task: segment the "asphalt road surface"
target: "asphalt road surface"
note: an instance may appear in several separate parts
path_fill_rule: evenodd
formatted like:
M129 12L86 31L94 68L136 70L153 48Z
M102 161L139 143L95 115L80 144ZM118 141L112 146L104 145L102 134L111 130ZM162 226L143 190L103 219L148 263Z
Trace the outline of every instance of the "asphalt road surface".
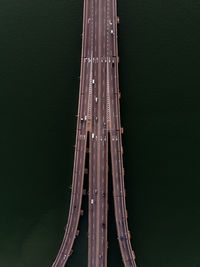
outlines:
M112 167L113 190L116 224L119 243L123 261L125 266L136 266L134 253L132 250L128 228L124 183L123 154L121 135L122 132L120 118L118 64L117 25L118 21L117 13L116 0L84 0L83 24L82 45L81 68L79 98L77 126L73 177L71 198L69 214L64 236L59 252L52 266L57 267L65 266L68 258L72 252L72 248L77 232L79 219L81 211L85 165L87 138L89 138L89 177L88 208L89 213L88 238L88 267L107 267L107 250L108 246L107 233L108 187L108 146L110 146Z

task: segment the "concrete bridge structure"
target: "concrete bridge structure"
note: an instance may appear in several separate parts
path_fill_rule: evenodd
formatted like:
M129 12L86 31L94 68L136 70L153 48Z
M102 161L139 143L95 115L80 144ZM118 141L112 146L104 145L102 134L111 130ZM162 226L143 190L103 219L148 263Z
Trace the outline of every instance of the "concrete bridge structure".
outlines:
M52 267L61 267L65 266L68 259L72 252L72 249L75 238L78 234L78 225L80 216L82 212L81 207L84 190L83 186L85 173L88 172L89 179L88 202L88 267L107 267L107 256L108 242L107 238L108 226L107 218L108 210L108 153L110 150L111 156L111 164L116 227L122 259L125 267L131 266L136 267L135 256L131 246L130 235L128 228L124 181L123 155L122 138L123 128L121 128L120 113L120 98L118 68L119 59L118 54L118 48L117 25L119 21L117 14L117 5L116 0L84 0L83 23L82 43L81 66L78 113L72 187L69 214L64 236L60 249ZM89 168L85 171L86 153L89 153Z

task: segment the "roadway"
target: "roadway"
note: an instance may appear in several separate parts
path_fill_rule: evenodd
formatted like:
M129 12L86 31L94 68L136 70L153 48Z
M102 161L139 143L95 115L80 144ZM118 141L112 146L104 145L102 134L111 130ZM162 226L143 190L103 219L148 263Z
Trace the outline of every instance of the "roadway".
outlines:
M128 228L125 195L121 129L119 95L118 58L117 23L117 9L116 0L84 0L83 25L81 67L78 112L77 126L71 198L68 219L63 240L57 256L52 266L55 267L64 267L68 258L72 252L72 248L77 232L82 200L87 138L89 138L89 180L88 203L88 267L107 267L107 252L108 244L107 235L108 227L107 223L108 205L108 145L111 149L111 155L114 203L117 232L122 257L125 267L136 266L134 253L132 250Z

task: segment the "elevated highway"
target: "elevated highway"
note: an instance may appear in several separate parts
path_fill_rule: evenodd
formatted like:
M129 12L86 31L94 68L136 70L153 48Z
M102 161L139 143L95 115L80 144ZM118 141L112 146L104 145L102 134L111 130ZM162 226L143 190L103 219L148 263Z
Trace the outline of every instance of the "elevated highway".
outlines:
M88 267L107 267L107 254L108 242L107 238L108 226L107 222L108 206L108 152L110 146L112 171L113 192L117 233L124 266L136 266L134 253L131 246L130 237L128 228L124 181L123 155L122 140L121 136L122 132L120 117L118 62L118 52L117 25L118 21L116 0L84 0L82 45L81 66L79 96L78 113L73 175L71 199L68 219L63 240L60 249L52 267L60 267L65 266L67 260L71 254L74 241L77 233L82 201L86 154L87 150L87 141L89 137L89 180L88 203Z

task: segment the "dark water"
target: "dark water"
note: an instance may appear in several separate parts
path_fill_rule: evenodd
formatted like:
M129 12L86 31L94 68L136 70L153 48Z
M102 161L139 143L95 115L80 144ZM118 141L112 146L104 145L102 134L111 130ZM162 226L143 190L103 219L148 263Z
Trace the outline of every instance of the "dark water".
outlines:
M200 181L199 159L200 143L200 82L199 78L200 60L200 5L198 0L172 0L166 1L152 0L126 0L118 2L120 20L119 33L120 77L122 121L125 131L123 138L125 154L125 178L130 229L132 234L132 242L136 253L138 267L200 267L199 243L200 239L200 199L199 195ZM0 185L0 267L49 267L56 256L63 234L68 212L72 174L78 94L81 44L82 18L82 0L50 0L2 0L0 4ZM75 243L74 252L67 266L87 266L87 216L83 216L80 223L81 233ZM113 220L112 203L110 205L109 266L116 267L122 266Z

